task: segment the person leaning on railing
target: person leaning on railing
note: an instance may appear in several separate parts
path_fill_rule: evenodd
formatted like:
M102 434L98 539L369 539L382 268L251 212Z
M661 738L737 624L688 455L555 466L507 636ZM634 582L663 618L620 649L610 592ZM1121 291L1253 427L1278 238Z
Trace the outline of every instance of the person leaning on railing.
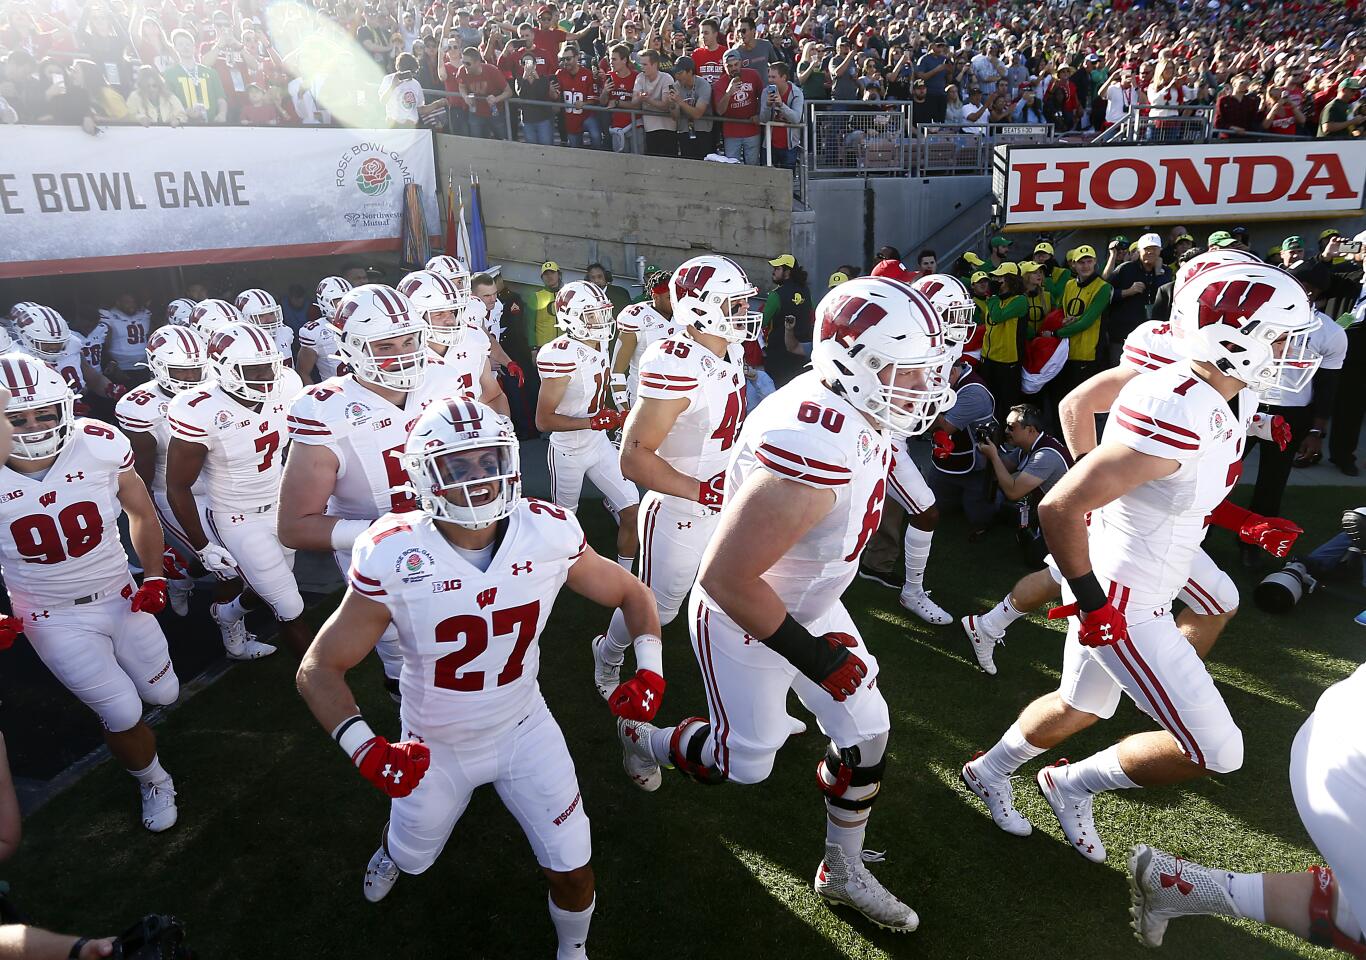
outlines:
M765 124L775 121L788 124L800 124L805 111L803 93L799 87L789 82L790 68L786 63L778 62L768 66L768 86L764 89L760 106L759 121ZM801 128L778 125L771 129L771 164L795 170L801 146Z
M669 94L672 111L675 119L679 153L684 158L702 160L710 153L714 144L713 122L710 117L712 100L712 87L706 79L697 75L695 63L690 56L682 56L676 60L674 72L674 87Z

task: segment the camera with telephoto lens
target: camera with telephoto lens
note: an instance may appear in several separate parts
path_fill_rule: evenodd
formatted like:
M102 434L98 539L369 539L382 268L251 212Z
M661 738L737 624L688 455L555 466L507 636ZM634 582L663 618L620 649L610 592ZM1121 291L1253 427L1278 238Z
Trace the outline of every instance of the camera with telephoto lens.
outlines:
M1315 591L1319 585L1319 581L1311 575L1305 564L1297 559L1292 559L1279 570L1268 575L1254 589L1254 600L1259 608L1271 614L1284 614L1294 608L1303 597Z
M111 957L115 960L195 960L195 954L187 945L184 925L173 916L149 914L141 919L116 939Z
M973 424L972 431L975 443L984 444L999 445L1002 435L1001 426L994 416Z

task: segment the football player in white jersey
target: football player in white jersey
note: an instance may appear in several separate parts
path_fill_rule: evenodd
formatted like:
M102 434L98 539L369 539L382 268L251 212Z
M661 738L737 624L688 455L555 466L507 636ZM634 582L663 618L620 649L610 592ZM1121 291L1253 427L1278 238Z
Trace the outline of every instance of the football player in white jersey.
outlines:
M491 341L483 328L484 306L447 277L427 271L416 271L405 276L397 288L409 301L416 312L428 325L427 347L430 352L431 365L427 375L440 383L450 395L463 394L479 400L505 416L508 412L507 400L492 370L490 358Z
M923 432L952 398L946 373L953 357L932 304L904 283L883 278L858 278L829 291L817 308L811 370L774 393L749 415L733 450L725 481L726 504L690 599L689 627L708 697L709 719L690 717L670 730L628 720L619 722L627 772L642 789L656 789L663 764L704 782L758 783L766 779L789 732L785 712L786 693L791 686L831 740L817 773L827 812L824 860L816 872L815 891L831 902L848 904L882 927L902 933L916 929L919 919L865 868L861 854L865 828L885 770L890 719L878 681L878 665L839 598L856 574L859 555L878 526L886 487L891 436Z
M705 256L686 261L666 283L671 289L671 315L686 323L673 336L650 343L641 360L638 399L627 421L620 460L624 477L648 489L639 509L640 578L653 591L661 624L672 622L695 581L702 554L716 527L724 497L725 469L745 415L746 400L741 343L755 339L761 317L749 311L749 298L755 291L742 270L727 257ZM601 696L609 697L631 638L620 610L613 617L607 633L594 640L595 678Z
M1321 694L1315 709L1295 738L1290 755L1290 784L1300 819L1327 864L1296 873L1243 873L1206 867L1140 843L1129 855L1133 926L1139 941L1150 947L1161 946L1169 921L1180 916L1219 915L1238 917L1275 925L1321 947L1334 948L1356 958L1366 957L1366 931L1361 917L1366 916L1366 740L1366 669L1365 665Z
M606 349L613 332L612 307L603 290L584 280L565 284L556 295L557 325L566 332L539 349L536 360L541 383L535 414L536 429L550 433L548 453L552 500L571 511L577 510L585 475L597 487L618 519L617 562L630 571L638 548L636 522L639 493L621 474L618 451L606 434L622 426L625 415L606 406L609 369Z
M539 638L562 585L604 606L623 608L635 641L640 675L620 687L611 709L620 716L653 716L663 692L662 657L653 599L643 584L590 549L573 513L547 502L520 498L518 443L504 418L476 401L454 398L434 402L416 422L405 447L404 463L419 504L417 511L386 514L359 537L343 603L322 628L297 673L298 688L315 716L365 777L391 798L390 821L365 873L364 896L373 903L385 897L401 873L422 874L440 854L476 787L491 783L521 826L550 885L549 907L558 938L558 960L586 958L585 944L595 899L588 822L568 747L538 688ZM366 725L344 678L392 624L403 651L401 720L404 740L391 745Z
M253 323L232 323L218 329L209 339L208 354L214 380L201 388L179 394L168 407L171 436L166 467L167 497L180 529L206 569L225 581L240 579L247 587L231 600L216 602L210 611L223 630L234 632L233 647L249 642L242 618L263 601L279 623L279 635L300 656L312 638L301 617L305 606L292 573L293 552L280 543L276 527L283 454L289 439L286 423L288 404L302 387L295 373L286 369L273 338ZM203 498L196 499L193 488L202 475L205 479Z
M622 309L616 318L617 340L612 364L611 393L614 405L618 411L626 411L638 396L638 378L640 361L651 344L679 333L686 324L673 321L674 309L671 276L663 271L655 271L646 277L646 284L651 296L650 302L633 303ZM696 259L726 259L709 257Z
M111 377L130 387L141 379L140 365L145 363L145 345L151 329L151 312L139 305L131 294L124 293L118 296L111 308L99 310L99 318L109 326L110 332L105 348L105 358L108 362L107 368Z
M282 310L274 296L263 289L252 288L240 292L235 301L235 305L246 321L259 327L272 337L284 361L284 366L292 369L294 365L294 331L284 323Z
M143 704L170 705L179 697L179 683L155 614L166 606L166 578L149 574L140 587L132 579L117 525L121 513L127 515L131 541L144 570L160 569L163 537L150 499L134 468L128 440L104 423L73 417L73 396L64 379L34 359L18 353L0 355L0 383L7 392L5 447L13 427L12 447L1 471L0 521L9 535L0 538L0 565L14 616L0 619L0 646L9 646L20 632L25 633L38 656L63 685L100 717L111 753L140 783L143 826L156 833L170 828L177 820L174 785L158 759L155 735L142 719Z
M77 333L82 342L81 357L94 370L102 372L104 363L104 355L112 331L107 321L98 318L90 330L83 334Z
M296 359L296 370L305 384L327 379L338 374L338 362L336 358L335 330L331 325L341 298L352 289L352 285L342 277L328 276L319 281L316 289L315 306L320 316L304 324L298 332L299 346Z
M1173 297L1172 324L1184 360L1133 379L1118 394L1100 444L1063 477L1039 505L1040 521L1062 577L1066 604L1050 612L1050 617L1077 615L1067 632L1060 689L1029 704L995 747L964 765L961 776L1001 828L1015 835L1029 835L1032 825L1014 808L1009 778L1024 764L1113 713L1124 694L1163 728L1133 736L1075 764L1061 761L1040 770L1035 780L1074 849L1096 863L1106 858L1092 815L1092 796L1102 791L1168 784L1237 770L1243 763L1243 737L1202 661L1173 619L1170 604L1187 583L1209 521L1261 540L1294 538L1298 527L1252 515L1224 499L1240 474L1247 429L1261 393L1307 382L1319 361L1304 349L1317 320L1301 287L1292 277L1268 265L1232 264L1202 273Z
M34 304L17 310L16 327L20 349L37 359L62 376L76 395L87 392L116 401L126 391L125 387L106 378L97 366L92 365L85 356L85 342L81 336L72 332L63 316L53 308Z

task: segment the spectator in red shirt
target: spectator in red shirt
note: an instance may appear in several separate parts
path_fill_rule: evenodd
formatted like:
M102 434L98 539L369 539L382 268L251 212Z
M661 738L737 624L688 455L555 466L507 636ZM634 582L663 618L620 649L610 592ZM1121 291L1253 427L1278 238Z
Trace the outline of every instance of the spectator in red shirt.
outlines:
M579 40L598 27L595 22L580 30L570 34L558 26L556 3L541 4L537 11L538 25L532 30L533 46L541 51L547 65L554 57L567 40Z
M1239 74L1232 79L1231 91L1221 95L1215 100L1214 127L1222 132L1221 138L1248 136L1262 132L1263 115L1259 97L1249 92L1250 80L1246 74Z
M725 155L730 159L741 160L748 165L758 165L760 161L760 128L756 121L760 106L759 99L765 83L756 70L742 67L739 52L729 49L724 56L725 76L713 88L713 102L715 113L726 120L722 125Z
M720 41L720 23L714 18L708 18L701 21L700 25L701 45L692 53L692 59L696 67L696 74L709 82L710 86L715 89L720 85L724 86L721 79L724 72L723 59L725 50Z
M469 46L462 53L462 66L455 76L455 82L465 106L462 118L465 129L456 133L473 137L501 139L502 119L499 108L512 94L501 70L483 60L477 47Z
M596 121L599 114L589 112L573 105L596 101L597 82L592 71L580 61L578 49L573 43L563 45L559 55L559 67L555 75L555 79L566 106L563 115L565 132L568 144L574 147L595 147L601 144L600 128Z
M637 73L631 66L630 59L631 49L625 43L614 45L611 49L611 70L604 79L600 102L605 106L614 104L626 105L634 98L634 86ZM643 147L638 120L633 114L622 112L612 112L610 122L610 129L613 151L619 152L642 153Z

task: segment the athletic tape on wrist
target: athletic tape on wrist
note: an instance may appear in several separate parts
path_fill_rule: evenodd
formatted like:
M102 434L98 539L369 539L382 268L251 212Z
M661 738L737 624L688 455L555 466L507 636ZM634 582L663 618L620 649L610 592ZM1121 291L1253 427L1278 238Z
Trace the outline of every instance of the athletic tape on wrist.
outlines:
M634 639L633 646L637 669L650 671L662 677L663 673L662 656L662 641L657 635L643 634Z
M365 745L375 738L375 734L360 714L356 714L341 723L333 732L333 737L342 749L353 762L359 762L357 755Z

